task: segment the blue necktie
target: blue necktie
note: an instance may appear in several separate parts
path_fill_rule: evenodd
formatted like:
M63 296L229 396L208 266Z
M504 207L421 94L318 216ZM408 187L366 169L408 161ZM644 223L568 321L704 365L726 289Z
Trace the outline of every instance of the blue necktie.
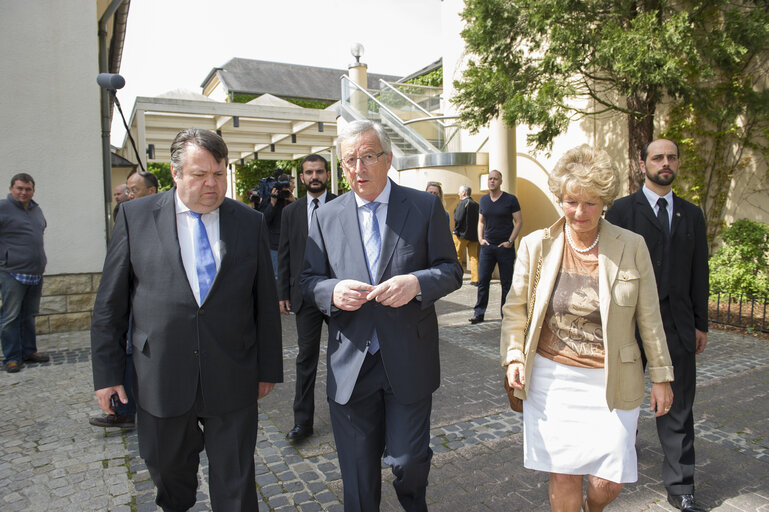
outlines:
M196 266L199 288L200 304L204 302L216 275L216 266L212 249L210 245L206 229L201 217L200 213L190 211L190 213L196 220L193 227L193 238L195 254Z
M379 202L370 202L362 206L369 211L363 216L364 222L363 230L364 246L369 273L372 284L376 284L377 264L378 264L381 250L381 238L378 221L376 215L376 211L380 204ZM371 342L368 349L369 353L374 354L381 348L375 328L372 337Z
M364 241L364 245L369 273L372 284L375 284L376 272L381 249L381 239L378 221L376 215L376 211L380 203L378 202L370 202L362 206L369 211L367 215L364 215L364 224L363 229Z

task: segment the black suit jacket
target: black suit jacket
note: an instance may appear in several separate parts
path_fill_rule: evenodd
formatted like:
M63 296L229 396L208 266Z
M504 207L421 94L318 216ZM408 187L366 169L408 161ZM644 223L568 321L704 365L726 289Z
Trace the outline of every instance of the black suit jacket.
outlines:
M478 238L479 205L470 197L466 197L461 200L454 211L454 220L455 222L454 233L459 238L477 242Z
M434 305L437 300L460 287L462 275L448 225L448 216L436 196L392 183L385 226L381 226L382 244L379 268L372 284L377 284L394 276L410 273L418 278L421 289L421 300L414 299L400 308L391 308L371 300L355 311L342 311L333 306L333 289L340 280L347 279L370 282L358 220L355 194L350 192L329 203L317 212L306 247L304 268L300 282L304 297L329 317L328 368L327 395L340 404L346 404L350 398L367 352L373 330L377 330L383 364L395 395L402 403L412 403L427 397L438 388L440 381L438 339L438 323Z
M120 208L106 258L101 281L94 306L91 334L93 372L95 389L122 384L125 361L125 336L130 312L133 316L132 332L133 358L137 380L135 388L138 406L156 417L178 416L193 408L199 384L209 413L222 414L256 403L259 382L282 382L281 328L273 273L267 240L267 231L262 214L236 201L225 199L219 209L220 238L224 248L220 269L203 304L198 306L185 273L177 233L174 194L173 190L127 202Z
M302 295L299 280L303 266L305 249L309 230L307 219L307 205L309 196L306 195L287 206L282 213L278 251L278 300L290 300L292 311L298 312L302 305ZM327 203L337 196L328 191L325 198Z
M708 250L704 215L699 207L674 195L669 258L669 277L667 285L670 305L670 314L663 308L663 317L671 314L673 318L663 318L665 325L674 325L686 350L693 353L696 349L695 328L706 333L708 329L708 306L709 284ZM618 199L607 213L606 218L609 222L640 234L645 239L652 261L659 292L663 270L664 238L662 228L642 189L634 194Z

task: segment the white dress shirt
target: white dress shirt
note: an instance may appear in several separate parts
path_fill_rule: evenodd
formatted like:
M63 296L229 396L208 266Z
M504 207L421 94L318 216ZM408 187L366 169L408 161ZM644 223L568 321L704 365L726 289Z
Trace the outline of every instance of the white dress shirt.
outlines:
M307 194L307 211L308 227L312 225L312 213L314 209L313 197L309 194ZM318 197L318 207L322 206L326 202L327 190L323 190L325 191Z
M190 209L186 206L175 191L174 195L175 203L177 232L183 265L187 276L188 281L197 303L201 304L196 264L196 258L193 235L194 225L197 221L190 213ZM211 246L218 274L221 264L222 257L221 253L222 245L220 238L219 219L219 208L211 212L200 216L206 229L210 246Z
M667 206L669 225L669 231L672 231L673 207L673 195L672 188L665 196L660 196L648 188L644 185L642 189L644 194L649 202L656 216L658 214L659 208L657 202L660 197L663 197L667 202Z
M373 200L380 203L376 211L376 216L380 232L380 239L384 242L384 228L386 224L387 212L391 187L389 178L383 191ZM364 222L364 215L368 215L367 214L362 207L370 202L363 199L355 193L355 197L357 208L357 214L360 227ZM360 234L362 242L365 246L365 242L362 231ZM381 257L378 263L378 265L381 264Z

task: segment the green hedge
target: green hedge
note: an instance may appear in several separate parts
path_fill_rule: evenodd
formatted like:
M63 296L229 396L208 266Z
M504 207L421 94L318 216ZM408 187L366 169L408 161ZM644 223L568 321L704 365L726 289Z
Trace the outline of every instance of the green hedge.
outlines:
M769 297L769 272L767 268L769 260L769 225L746 219L741 219L736 221L724 230L722 234L723 244L713 255L709 260L710 272L710 291Z

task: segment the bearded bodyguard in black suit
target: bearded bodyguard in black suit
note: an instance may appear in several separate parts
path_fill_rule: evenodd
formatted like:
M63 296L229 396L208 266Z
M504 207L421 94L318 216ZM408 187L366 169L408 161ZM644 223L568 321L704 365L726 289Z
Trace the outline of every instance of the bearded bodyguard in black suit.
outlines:
M296 360L296 388L293 406L294 414L294 426L285 437L292 441L299 441L312 435L315 409L314 392L320 348L320 340L325 317L321 312L310 303L303 301L299 281L302 270L310 220L315 214L315 210L330 200L335 199L336 195L326 190L329 174L327 161L321 155L311 154L304 158L300 165L301 170L300 179L307 189L307 194L285 207L282 214L278 255L278 296L281 313L287 315L291 312L295 312L299 350Z
M209 486L213 511L257 511L257 500L253 458L257 431L258 399L266 396L283 377L280 318L263 214L226 197L227 147L221 137L207 130L187 129L177 135L171 147L171 172L176 185L172 190L125 203L116 219L94 308L91 334L94 383L100 407L110 413L113 394L126 402L122 383L129 312L133 314L132 335L139 448L157 488L156 502L165 512L190 510L196 500L199 453L205 446L209 461Z
M696 380L696 354L702 353L707 342L708 318L707 305L709 290L708 252L704 214L699 207L680 198L672 193L672 185L680 166L678 146L672 141L658 138L642 149L640 165L645 174L645 186L635 193L616 201L606 215L607 221L642 235L648 246L655 272L663 324L674 369L674 401L669 413L656 419L658 434L664 454L662 477L668 493L668 503L685 512L698 512L706 510L694 500L694 471L695 467L693 406Z
M432 397L440 382L438 330L435 301L460 287L463 273L456 256L445 211L437 196L400 186L387 179L393 156L390 140L381 125L368 121L353 121L340 132L336 147L352 190L319 209L310 230L301 285L306 300L313 302L329 318L328 374L327 391L331 418L343 481L345 511L378 511L381 497L381 460L391 466L395 479L393 484L402 507L409 511L427 511L425 496L432 452L429 446Z

